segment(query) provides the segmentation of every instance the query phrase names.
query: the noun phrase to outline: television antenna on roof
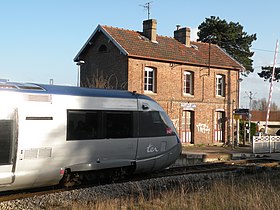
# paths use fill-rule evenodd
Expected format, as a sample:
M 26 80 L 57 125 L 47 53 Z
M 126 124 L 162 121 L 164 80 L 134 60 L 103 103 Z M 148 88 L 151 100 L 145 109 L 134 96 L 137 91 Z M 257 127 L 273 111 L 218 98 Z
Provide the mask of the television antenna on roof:
M 138 5 L 141 6 L 146 10 L 147 10 L 148 14 L 148 19 L 150 19 L 150 13 L 151 5 L 152 1 L 148 2 L 143 5 Z

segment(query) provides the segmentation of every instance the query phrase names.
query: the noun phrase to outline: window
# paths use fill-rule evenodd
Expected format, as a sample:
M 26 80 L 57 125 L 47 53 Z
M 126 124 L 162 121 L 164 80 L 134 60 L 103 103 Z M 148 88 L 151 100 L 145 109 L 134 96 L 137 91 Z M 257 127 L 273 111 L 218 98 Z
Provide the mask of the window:
M 133 129 L 133 112 L 127 111 L 106 111 L 84 110 L 68 110 L 67 119 L 67 140 L 88 140 L 93 139 L 116 138 L 131 138 L 134 136 Z
M 107 130 L 106 134 L 106 138 L 129 138 L 133 137 L 133 129 L 132 112 L 106 112 L 106 130 Z
M 13 120 L 2 120 L 1 118 L 0 123 L 0 165 L 4 165 L 12 163 L 11 162 L 11 157 L 12 151 L 11 153 L 13 138 Z
M 175 135 L 175 129 L 172 123 L 169 119 L 164 112 L 152 111 L 148 111 L 150 112 L 140 112 L 139 115 L 139 137 L 151 137 L 164 136 Z
M 171 121 L 168 117 L 165 112 L 151 111 L 142 112 L 124 111 L 115 111 L 93 110 L 67 110 L 67 132 L 66 137 L 67 141 L 85 140 L 104 139 L 117 139 L 143 137 L 151 137 L 166 136 L 175 135 L 176 131 Z
M 68 110 L 67 121 L 67 140 L 81 140 L 96 139 L 101 138 L 100 120 L 101 116 L 99 115 L 101 114 L 96 111 L 78 110 Z
M 155 69 L 149 67 L 145 67 L 145 71 L 144 86 L 144 91 L 149 92 L 156 92 L 155 89 L 155 71 L 156 73 Z
M 216 96 L 225 96 L 225 76 L 223 75 L 216 75 Z
M 193 95 L 193 73 L 188 71 L 184 71 L 183 80 L 183 92 L 184 94 L 188 94 Z
M 98 51 L 101 52 L 107 52 L 108 51 L 107 46 L 103 44 L 103 45 L 100 46 Z

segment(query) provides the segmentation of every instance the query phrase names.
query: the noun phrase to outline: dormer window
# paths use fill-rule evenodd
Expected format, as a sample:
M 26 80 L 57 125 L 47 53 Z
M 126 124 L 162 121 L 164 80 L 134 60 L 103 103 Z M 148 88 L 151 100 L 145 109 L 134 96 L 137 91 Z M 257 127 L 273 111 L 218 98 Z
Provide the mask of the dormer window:
M 103 45 L 100 46 L 98 50 L 100 52 L 107 52 L 108 51 L 107 46 L 103 44 Z

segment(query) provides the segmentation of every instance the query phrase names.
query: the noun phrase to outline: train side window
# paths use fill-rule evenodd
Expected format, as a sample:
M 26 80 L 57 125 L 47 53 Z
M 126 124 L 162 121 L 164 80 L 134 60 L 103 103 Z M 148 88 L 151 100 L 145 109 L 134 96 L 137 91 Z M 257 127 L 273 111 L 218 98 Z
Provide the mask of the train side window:
M 110 111 L 106 111 L 105 113 L 106 131 L 106 138 L 132 138 L 133 136 L 133 113 L 131 112 Z
M 157 111 L 150 111 L 146 112 L 140 112 L 139 115 L 139 137 L 151 137 L 164 136 L 175 135 L 173 125 L 169 125 L 169 124 L 164 121 L 166 121 L 161 113 Z
M 68 109 L 67 116 L 67 134 L 66 139 L 69 140 L 83 140 L 96 139 L 101 138 L 100 125 L 99 118 L 100 120 L 100 111 L 69 110 Z

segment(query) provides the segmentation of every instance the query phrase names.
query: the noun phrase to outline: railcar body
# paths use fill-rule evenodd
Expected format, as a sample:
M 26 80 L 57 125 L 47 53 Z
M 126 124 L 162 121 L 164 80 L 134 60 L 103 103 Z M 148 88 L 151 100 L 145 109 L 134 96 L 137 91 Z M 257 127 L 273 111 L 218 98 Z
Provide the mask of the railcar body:
M 176 160 L 181 152 L 181 145 L 175 129 L 167 115 L 159 105 L 149 97 L 126 91 L 82 88 L 66 86 L 27 84 L 5 82 L 0 84 L 0 191 L 20 189 L 58 184 L 67 173 L 69 177 L 76 173 L 87 174 L 87 172 L 108 171 L 116 169 L 124 169 L 132 173 L 150 172 L 166 168 Z

